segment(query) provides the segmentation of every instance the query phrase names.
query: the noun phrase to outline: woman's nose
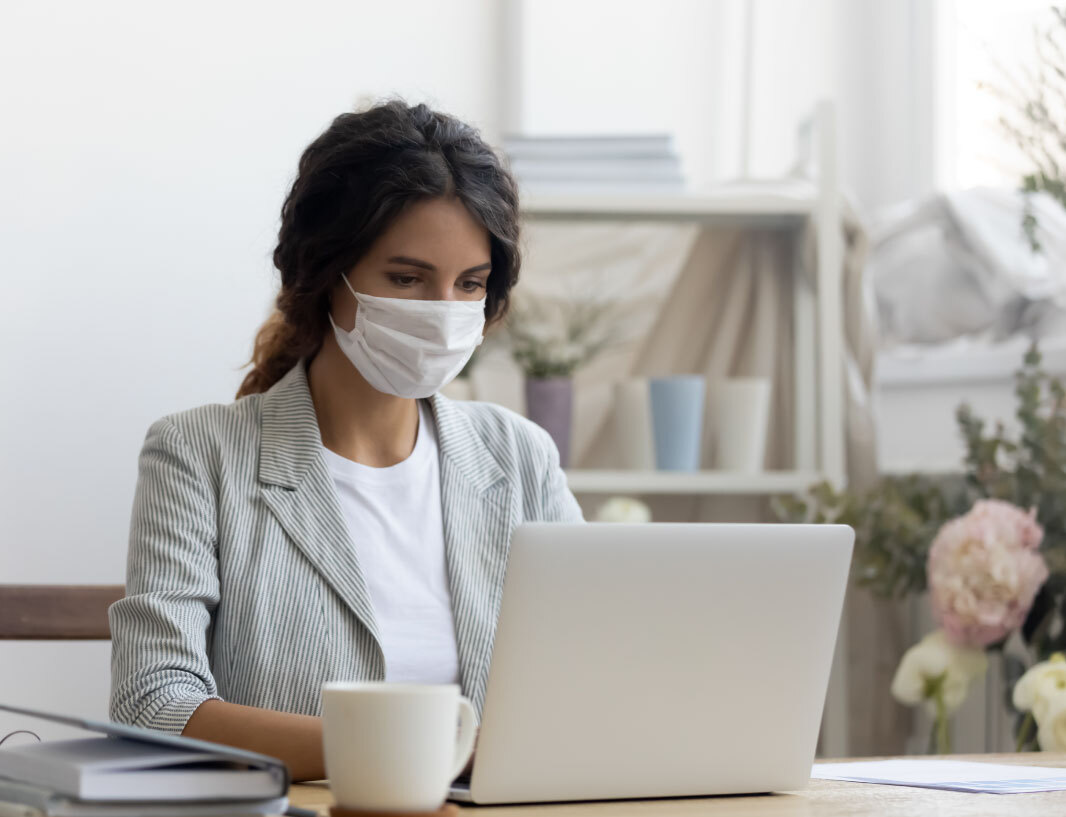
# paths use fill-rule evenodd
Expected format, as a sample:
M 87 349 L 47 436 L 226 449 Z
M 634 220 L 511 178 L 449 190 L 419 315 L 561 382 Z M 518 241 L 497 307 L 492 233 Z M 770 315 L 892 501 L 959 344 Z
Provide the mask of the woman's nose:
M 430 299 L 435 300 L 455 300 L 454 287 L 447 283 L 442 281 L 434 284 L 430 291 Z

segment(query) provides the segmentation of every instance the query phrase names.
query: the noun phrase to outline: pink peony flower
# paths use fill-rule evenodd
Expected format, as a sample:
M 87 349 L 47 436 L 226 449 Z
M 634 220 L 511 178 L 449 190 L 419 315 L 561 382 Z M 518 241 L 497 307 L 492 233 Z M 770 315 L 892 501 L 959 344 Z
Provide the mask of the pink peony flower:
M 966 515 L 944 523 L 930 548 L 927 570 L 933 610 L 950 641 L 961 646 L 982 647 L 1000 640 L 1022 624 L 1040 587 L 1048 577 L 1048 569 L 1038 549 L 1044 531 L 1035 519 L 1035 510 L 1027 513 L 1011 503 L 999 500 L 980 500 Z

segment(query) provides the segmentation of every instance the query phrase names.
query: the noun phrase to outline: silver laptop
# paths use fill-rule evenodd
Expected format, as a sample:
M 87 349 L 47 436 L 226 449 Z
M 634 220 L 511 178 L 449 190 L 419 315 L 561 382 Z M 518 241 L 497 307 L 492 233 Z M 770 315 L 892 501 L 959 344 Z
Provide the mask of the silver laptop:
M 477 751 L 469 781 L 456 783 L 450 799 L 485 804 L 713 795 L 791 790 L 806 787 L 814 757 L 855 533 L 847 526 L 666 524 L 537 524 L 520 525 L 513 536 L 488 680 Z

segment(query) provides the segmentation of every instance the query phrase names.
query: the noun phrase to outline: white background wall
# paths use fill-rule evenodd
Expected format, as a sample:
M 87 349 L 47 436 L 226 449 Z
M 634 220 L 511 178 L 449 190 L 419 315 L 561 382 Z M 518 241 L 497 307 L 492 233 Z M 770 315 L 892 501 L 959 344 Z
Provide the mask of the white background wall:
M 336 116 L 364 96 L 397 93 L 444 108 L 495 134 L 498 96 L 495 44 L 498 8 L 494 0 L 400 0 L 389 3 L 317 2 L 304 3 L 186 2 L 170 7 L 118 0 L 3 3 L 0 23 L 0 267 L 5 289 L 0 300 L 0 511 L 0 583 L 122 583 L 138 452 L 149 424 L 162 414 L 208 402 L 231 400 L 277 283 L 270 259 L 281 203 L 303 148 Z M 107 644 L 56 645 L 0 643 L 0 699 L 104 716 L 109 682 Z M 13 720 L 0 717 L 0 736 Z
M 0 575 L 27 581 L 117 581 L 123 576 L 124 541 L 138 449 L 150 422 L 163 414 L 199 403 L 232 400 L 256 327 L 265 315 L 277 281 L 270 260 L 281 203 L 301 151 L 331 120 L 366 94 L 403 93 L 413 100 L 429 100 L 481 125 L 494 126 L 494 5 L 491 0 L 399 2 L 377 7 L 370 22 L 358 3 L 314 4 L 182 3 L 180 15 L 164 15 L 151 3 L 105 2 L 16 3 L 0 25 L 0 71 L 11 80 L 3 85 L 4 145 L 0 155 L 2 247 L 5 282 L 3 366 L 3 518 L 11 546 L 0 551 Z

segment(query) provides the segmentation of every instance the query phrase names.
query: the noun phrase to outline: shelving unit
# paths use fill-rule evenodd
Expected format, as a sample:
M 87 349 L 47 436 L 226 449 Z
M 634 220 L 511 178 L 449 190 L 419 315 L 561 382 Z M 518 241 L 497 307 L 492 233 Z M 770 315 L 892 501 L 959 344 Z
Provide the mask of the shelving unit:
M 524 196 L 523 205 L 525 214 L 532 217 L 576 220 L 589 219 L 691 220 L 749 224 L 754 222 L 762 226 L 793 226 L 812 214 L 817 206 L 817 188 L 809 181 L 797 179 L 768 183 L 731 183 L 700 191 L 694 190 L 675 193 L 652 193 L 618 196 L 599 193 L 569 194 L 531 193 Z
M 845 484 L 843 357 L 843 321 L 841 311 L 841 275 L 842 253 L 835 148 L 833 104 L 823 101 L 799 130 L 799 163 L 814 166 L 814 181 L 803 178 L 729 183 L 703 190 L 623 195 L 596 193 L 555 194 L 531 192 L 523 197 L 523 214 L 527 219 L 576 221 L 585 220 L 666 220 L 799 231 L 812 219 L 817 233 L 817 265 L 813 281 L 795 271 L 794 321 L 795 325 L 795 470 L 788 476 L 773 472 L 742 476 L 702 472 L 690 475 L 576 470 L 569 472 L 571 489 L 582 494 L 617 490 L 640 494 L 766 494 L 801 490 L 822 479 L 840 488 Z
M 812 276 L 794 269 L 795 384 L 794 405 L 795 471 L 741 474 L 707 471 L 691 473 L 569 470 L 568 481 L 574 493 L 590 494 L 763 495 L 799 492 L 822 479 L 839 488 L 846 483 L 844 436 L 845 411 L 842 294 L 842 245 L 835 137 L 835 114 L 831 102 L 821 102 L 799 129 L 799 166 L 812 168 L 814 180 L 790 179 L 772 182 L 741 182 L 679 193 L 648 193 L 627 195 L 585 194 L 524 194 L 523 211 L 528 220 L 666 220 L 801 231 L 812 219 L 816 230 L 817 262 Z M 828 756 L 848 756 L 846 663 L 840 644 L 846 643 L 846 621 L 842 621 L 823 724 L 823 749 Z
M 567 472 L 570 489 L 575 493 L 590 494 L 657 494 L 686 495 L 692 494 L 723 495 L 771 495 L 802 492 L 823 477 L 817 472 L 783 471 L 770 471 L 759 473 L 741 473 L 722 471 L 678 472 L 660 471 L 586 470 L 572 470 Z

